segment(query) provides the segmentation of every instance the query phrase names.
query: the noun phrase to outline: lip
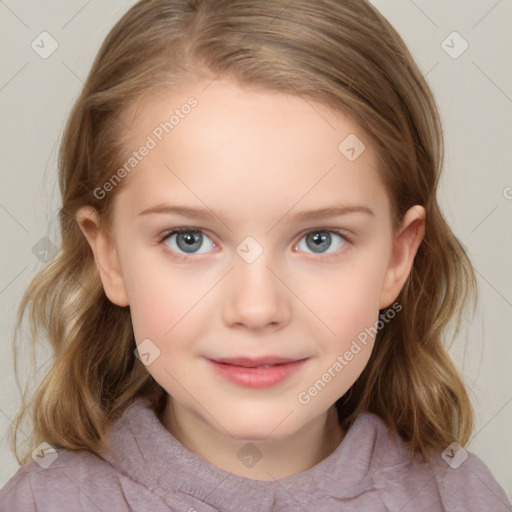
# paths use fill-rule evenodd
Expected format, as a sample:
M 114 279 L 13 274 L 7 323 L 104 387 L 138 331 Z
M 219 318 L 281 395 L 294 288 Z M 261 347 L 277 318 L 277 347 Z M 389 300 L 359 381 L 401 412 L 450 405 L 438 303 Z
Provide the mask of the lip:
M 209 359 L 219 363 L 229 364 L 236 366 L 252 368 L 269 365 L 270 366 L 280 364 L 290 363 L 300 360 L 296 358 L 288 358 L 276 356 L 262 356 L 255 358 L 246 357 L 224 358 L 211 358 Z M 305 358 L 301 358 L 301 360 Z
M 252 388 L 266 388 L 275 386 L 284 381 L 300 370 L 308 358 L 298 359 L 289 359 L 280 357 L 242 358 L 226 358 L 206 359 L 213 368 L 217 375 L 233 383 L 243 387 Z M 270 368 L 264 368 L 265 365 L 270 365 Z

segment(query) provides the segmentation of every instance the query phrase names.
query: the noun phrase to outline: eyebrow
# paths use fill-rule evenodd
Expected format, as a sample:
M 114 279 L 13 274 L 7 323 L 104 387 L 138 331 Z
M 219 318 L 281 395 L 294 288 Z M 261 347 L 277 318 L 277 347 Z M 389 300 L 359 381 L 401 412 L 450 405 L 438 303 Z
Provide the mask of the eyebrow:
M 357 213 L 362 213 L 375 217 L 375 214 L 369 207 L 360 205 L 355 206 L 333 206 L 320 209 L 315 209 L 298 212 L 290 217 L 289 222 L 308 220 L 314 220 L 322 218 L 333 217 Z M 197 208 L 193 208 L 175 205 L 160 204 L 153 207 L 148 208 L 139 213 L 138 216 L 146 216 L 154 214 L 174 214 L 193 219 L 209 220 L 214 215 L 220 218 L 218 214 L 207 209 Z

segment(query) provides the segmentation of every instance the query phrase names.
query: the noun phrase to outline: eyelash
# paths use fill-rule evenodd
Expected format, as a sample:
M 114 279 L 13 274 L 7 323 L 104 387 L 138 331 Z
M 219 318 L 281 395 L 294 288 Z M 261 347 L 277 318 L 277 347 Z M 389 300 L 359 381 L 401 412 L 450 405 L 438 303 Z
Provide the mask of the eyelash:
M 333 233 L 341 237 L 345 242 L 342 248 L 333 253 L 323 254 L 319 253 L 315 259 L 319 259 L 321 261 L 334 259 L 338 258 L 350 248 L 348 247 L 354 245 L 352 238 L 348 236 L 342 231 L 330 228 L 317 228 L 303 232 L 300 236 L 299 241 L 311 233 Z M 197 232 L 204 234 L 204 231 L 198 228 L 184 227 L 180 228 L 176 228 L 161 235 L 158 240 L 158 244 L 162 247 L 163 251 L 177 261 L 190 261 L 195 256 L 184 256 L 173 251 L 165 244 L 165 241 L 175 234 Z M 306 253 L 311 255 L 314 253 Z

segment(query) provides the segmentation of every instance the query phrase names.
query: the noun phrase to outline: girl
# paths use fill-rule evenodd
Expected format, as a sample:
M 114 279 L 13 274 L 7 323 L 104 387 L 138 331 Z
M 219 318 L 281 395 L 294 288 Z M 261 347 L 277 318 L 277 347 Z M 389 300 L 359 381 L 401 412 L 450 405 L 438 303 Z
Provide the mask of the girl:
M 463 448 L 472 431 L 472 411 L 464 386 L 441 341 L 452 317 L 459 323 L 464 305 L 476 286 L 471 264 L 444 219 L 435 196 L 442 162 L 441 126 L 431 92 L 399 35 L 369 3 L 361 0 L 141 0 L 128 11 L 107 36 L 67 123 L 60 152 L 61 225 L 62 241 L 59 252 L 31 284 L 21 304 L 19 322 L 28 307 L 34 339 L 43 331 L 53 344 L 54 363 L 30 402 L 25 403 L 15 423 L 32 407 L 34 424 L 32 444 L 18 459 L 23 465 L 0 493 L 0 510 L 207 511 L 313 511 L 511 510 L 505 494 L 483 463 Z

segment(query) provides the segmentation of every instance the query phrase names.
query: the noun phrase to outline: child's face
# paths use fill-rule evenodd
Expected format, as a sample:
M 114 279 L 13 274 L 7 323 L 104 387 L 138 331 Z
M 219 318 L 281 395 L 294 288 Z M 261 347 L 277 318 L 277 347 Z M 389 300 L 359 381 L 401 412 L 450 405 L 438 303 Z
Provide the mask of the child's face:
M 374 169 L 375 161 L 369 142 L 356 124 L 318 103 L 287 95 L 238 88 L 230 82 L 216 80 L 204 90 L 190 87 L 144 106 L 135 120 L 127 120 L 134 129 L 126 147 L 130 154 L 148 142 L 149 135 L 156 144 L 126 178 L 115 201 L 112 231 L 116 252 L 109 252 L 108 243 L 96 246 L 105 292 L 117 305 L 129 305 L 137 344 L 146 340 L 143 351 L 152 359 L 161 352 L 146 369 L 173 398 L 177 414 L 238 439 L 274 439 L 288 436 L 325 414 L 330 406 L 349 389 L 365 367 L 372 349 L 379 310 L 392 304 L 405 281 L 421 237 L 420 206 L 410 210 L 400 240 L 392 237 L 390 200 Z M 268 381 L 253 380 L 253 388 L 244 381 L 243 371 L 228 378 L 220 374 L 212 358 L 259 358 L 265 355 L 304 361 L 280 381 L 275 368 L 267 371 Z M 337 147 L 352 133 L 367 146 L 361 155 L 352 162 Z M 301 211 L 350 206 L 361 207 L 361 211 L 334 216 L 295 218 Z M 174 213 L 140 213 L 164 205 L 214 211 L 206 217 L 189 217 Z M 168 134 L 155 129 L 192 97 L 197 98 L 197 107 L 180 110 L 179 121 Z M 183 226 L 203 234 L 173 235 L 159 244 L 166 232 Z

